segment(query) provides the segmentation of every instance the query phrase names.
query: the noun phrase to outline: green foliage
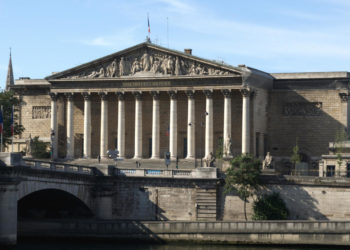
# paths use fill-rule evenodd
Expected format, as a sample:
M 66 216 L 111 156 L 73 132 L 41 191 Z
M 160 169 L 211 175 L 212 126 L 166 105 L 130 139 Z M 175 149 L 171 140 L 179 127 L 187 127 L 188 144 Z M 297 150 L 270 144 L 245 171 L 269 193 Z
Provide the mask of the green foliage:
M 31 145 L 31 155 L 35 158 L 50 158 L 50 153 L 48 149 L 49 149 L 49 143 L 44 142 L 40 140 L 38 136 L 37 136 L 33 138 Z
M 223 138 L 220 137 L 218 140 L 218 144 L 216 148 L 215 157 L 218 159 L 222 159 L 223 155 Z
M 295 168 L 295 165 L 301 162 L 301 158 L 299 152 L 298 139 L 296 139 L 296 145 L 293 147 L 292 152 L 291 161 L 293 164 Z
M 248 202 L 248 198 L 255 195 L 260 185 L 260 178 L 259 178 L 261 171 L 260 167 L 261 163 L 259 160 L 248 154 L 243 154 L 236 157 L 231 161 L 231 167 L 227 170 L 226 174 L 225 185 L 225 192 L 237 192 L 238 196 L 244 201 L 244 210 L 245 218 L 247 221 L 246 210 L 246 203 Z
M 348 136 L 344 129 L 341 129 L 336 132 L 335 141 L 335 150 L 337 158 L 338 169 L 340 170 L 340 168 L 342 164 L 343 160 L 342 155 L 344 148 L 344 143 L 348 138 Z
M 253 209 L 254 213 L 253 216 L 253 220 L 285 220 L 289 217 L 289 212 L 284 201 L 283 200 L 277 192 L 275 192 L 271 194 L 266 194 L 260 197 L 255 201 L 254 200 Z
M 10 125 L 11 123 L 12 105 L 14 105 L 14 133 L 15 135 L 19 135 L 24 131 L 24 127 L 16 122 L 18 119 L 17 111 L 18 113 L 18 107 L 20 103 L 19 99 L 15 97 L 13 92 L 9 91 L 2 91 L 4 92 L 0 92 L 0 106 L 3 106 L 3 125 L 4 129 L 3 134 L 3 144 L 6 148 L 10 143 L 11 145 L 11 127 Z

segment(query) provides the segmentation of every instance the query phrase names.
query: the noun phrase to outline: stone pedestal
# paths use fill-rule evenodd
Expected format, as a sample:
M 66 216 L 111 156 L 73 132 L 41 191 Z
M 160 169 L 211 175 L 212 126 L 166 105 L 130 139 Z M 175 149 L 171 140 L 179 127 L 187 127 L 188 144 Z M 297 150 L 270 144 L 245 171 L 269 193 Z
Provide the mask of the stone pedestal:
M 107 220 L 109 220 L 113 218 L 113 211 L 112 206 L 113 200 L 112 198 L 113 192 L 109 190 L 107 191 L 98 191 L 96 194 L 96 214 L 97 218 Z
M 193 172 L 192 170 L 192 177 L 195 178 L 199 178 L 210 179 L 217 178 L 217 168 L 211 167 L 198 167 L 200 168 L 196 168 Z
M 17 240 L 17 186 L 19 181 L 14 179 L 9 181 L 9 179 L 3 180 L 0 176 L 0 245 L 15 245 Z

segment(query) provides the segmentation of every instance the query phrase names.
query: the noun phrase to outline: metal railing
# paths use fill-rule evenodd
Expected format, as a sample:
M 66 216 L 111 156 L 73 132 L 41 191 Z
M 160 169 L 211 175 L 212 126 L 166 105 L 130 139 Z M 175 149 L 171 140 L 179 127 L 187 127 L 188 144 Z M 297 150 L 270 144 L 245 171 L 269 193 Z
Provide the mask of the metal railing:
M 173 170 L 153 169 L 123 169 L 117 168 L 119 169 L 115 169 L 115 175 L 119 176 L 138 177 L 166 177 L 177 178 L 175 177 L 182 178 L 189 178 L 193 177 L 192 172 L 192 170 Z

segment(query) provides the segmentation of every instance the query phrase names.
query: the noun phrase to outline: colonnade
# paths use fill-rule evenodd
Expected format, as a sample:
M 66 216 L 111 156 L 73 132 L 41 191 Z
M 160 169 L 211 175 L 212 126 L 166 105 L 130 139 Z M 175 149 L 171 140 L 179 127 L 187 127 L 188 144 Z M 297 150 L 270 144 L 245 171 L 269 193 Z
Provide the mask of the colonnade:
M 213 90 L 204 90 L 205 98 L 205 150 L 204 157 L 209 157 L 214 148 L 214 137 Z M 195 105 L 194 91 L 185 91 L 188 100 L 187 121 L 187 159 L 194 159 L 196 154 L 195 139 Z M 159 95 L 159 91 L 150 91 L 153 98 L 152 105 L 152 152 L 151 159 L 160 159 L 160 116 Z M 241 89 L 242 97 L 242 153 L 250 153 L 250 98 L 252 91 L 248 88 Z M 177 158 L 177 136 L 178 132 L 177 123 L 177 99 L 178 93 L 175 91 L 168 91 L 170 99 L 169 122 L 169 149 L 172 160 Z M 133 94 L 135 98 L 135 118 L 134 149 L 134 159 L 141 159 L 143 154 L 142 149 L 142 92 L 134 91 Z M 230 157 L 231 152 L 227 148 L 231 143 L 231 122 L 232 118 L 231 105 L 231 90 L 223 88 L 222 92 L 224 100 L 223 145 L 224 157 Z M 83 152 L 84 158 L 91 158 L 91 93 L 82 93 L 84 100 L 84 119 Z M 120 157 L 125 158 L 125 92 L 116 92 L 118 102 L 117 143 Z M 108 142 L 108 104 L 106 92 L 100 92 L 101 104 L 100 153 L 101 158 L 107 158 Z M 74 154 L 73 105 L 73 93 L 65 93 L 67 101 L 66 110 L 67 118 L 66 130 L 67 138 L 67 148 L 66 159 L 74 159 Z M 51 93 L 51 133 L 56 135 L 52 140 L 52 145 L 53 157 L 57 159 L 57 151 L 58 147 L 57 142 L 57 94 Z

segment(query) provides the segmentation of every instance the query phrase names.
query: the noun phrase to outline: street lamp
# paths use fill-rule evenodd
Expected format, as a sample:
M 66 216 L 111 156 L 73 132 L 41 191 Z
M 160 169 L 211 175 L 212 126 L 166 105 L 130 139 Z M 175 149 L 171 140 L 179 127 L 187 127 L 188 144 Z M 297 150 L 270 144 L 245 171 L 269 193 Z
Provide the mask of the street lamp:
M 203 138 L 205 135 L 203 136 L 202 134 L 201 138 L 200 153 L 201 160 L 200 167 L 203 167 L 203 155 L 202 157 L 203 153 Z M 201 130 L 203 133 L 204 123 L 203 118 L 204 114 L 206 117 L 209 113 L 206 111 L 203 113 L 201 113 Z
M 50 139 L 51 137 L 51 161 L 55 160 L 54 159 L 54 144 L 55 134 L 54 130 L 51 130 Z

